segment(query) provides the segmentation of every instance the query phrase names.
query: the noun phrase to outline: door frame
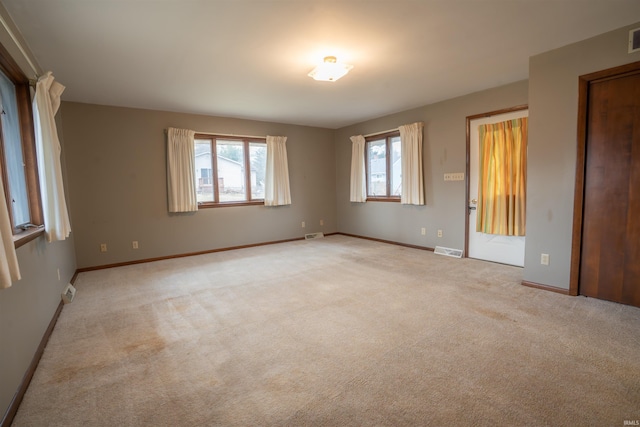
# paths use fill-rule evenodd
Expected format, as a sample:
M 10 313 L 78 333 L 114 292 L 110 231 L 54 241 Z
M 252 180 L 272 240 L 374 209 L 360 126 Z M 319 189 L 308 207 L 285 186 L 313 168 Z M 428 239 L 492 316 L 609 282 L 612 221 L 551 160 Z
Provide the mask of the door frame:
M 469 116 L 466 117 L 466 151 L 465 196 L 464 204 L 465 214 L 465 232 L 464 255 L 465 259 L 469 257 L 469 232 L 470 228 L 469 221 L 469 207 L 470 185 L 470 153 L 471 121 L 512 112 L 520 111 L 528 109 L 528 104 L 525 104 L 516 106 Z
M 627 64 L 588 74 L 579 76 L 579 85 L 577 135 L 576 177 L 575 182 L 573 216 L 570 275 L 569 295 L 575 296 L 579 295 L 581 257 L 583 226 L 584 194 L 585 189 L 586 159 L 588 115 L 589 88 L 591 83 L 599 80 L 615 78 L 640 71 L 640 61 Z

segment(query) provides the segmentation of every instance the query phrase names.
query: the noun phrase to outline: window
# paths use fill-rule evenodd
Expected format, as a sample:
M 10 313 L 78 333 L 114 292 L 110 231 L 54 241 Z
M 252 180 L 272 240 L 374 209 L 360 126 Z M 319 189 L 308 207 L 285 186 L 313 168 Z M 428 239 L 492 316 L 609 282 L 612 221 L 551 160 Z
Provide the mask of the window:
M 259 139 L 195 135 L 195 146 L 196 191 L 199 207 L 208 207 L 244 204 L 262 204 L 264 199 L 264 186 L 266 167 L 266 140 Z
M 34 234 L 24 232 L 27 224 L 42 225 L 42 217 L 39 192 L 37 165 L 35 154 L 35 142 L 29 85 L 29 81 L 5 50 L 0 45 L 0 155 L 2 163 L 2 170 L 7 207 L 11 218 L 16 247 L 31 239 L 22 240 Z
M 399 132 L 394 132 L 386 134 L 366 138 L 367 195 L 367 200 L 400 201 L 402 186 L 401 163 L 401 143 Z

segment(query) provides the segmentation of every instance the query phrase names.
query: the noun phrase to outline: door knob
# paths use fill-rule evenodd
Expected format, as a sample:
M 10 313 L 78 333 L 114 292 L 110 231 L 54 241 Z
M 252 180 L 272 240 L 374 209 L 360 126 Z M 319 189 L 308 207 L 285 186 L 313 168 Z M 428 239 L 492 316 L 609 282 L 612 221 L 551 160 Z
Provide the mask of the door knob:
M 473 204 L 477 204 L 477 199 L 472 199 L 471 202 Z

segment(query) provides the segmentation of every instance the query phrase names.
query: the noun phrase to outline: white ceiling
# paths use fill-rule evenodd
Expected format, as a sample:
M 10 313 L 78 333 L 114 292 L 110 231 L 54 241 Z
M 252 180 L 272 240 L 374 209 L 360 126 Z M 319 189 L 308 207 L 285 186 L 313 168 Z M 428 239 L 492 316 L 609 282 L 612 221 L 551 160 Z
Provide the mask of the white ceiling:
M 324 1 L 292 0 L 1 0 L 44 70 L 52 70 L 59 81 L 67 86 L 63 100 L 233 117 L 333 128 L 528 78 L 528 57 L 640 21 L 640 0 L 361 0 Z M 353 71 L 336 83 L 314 81 L 306 75 L 326 55 L 338 56 L 338 60 L 354 65 Z

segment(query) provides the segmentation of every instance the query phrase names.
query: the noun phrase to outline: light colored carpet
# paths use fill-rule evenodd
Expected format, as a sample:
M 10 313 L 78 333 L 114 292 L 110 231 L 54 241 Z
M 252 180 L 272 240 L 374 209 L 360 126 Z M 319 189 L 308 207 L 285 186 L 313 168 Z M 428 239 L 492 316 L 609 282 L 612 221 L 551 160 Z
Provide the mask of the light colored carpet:
M 83 273 L 78 276 L 76 301 L 65 307 L 14 422 L 14 426 L 191 426 L 308 425 L 331 426 L 366 425 L 433 425 L 622 426 L 625 420 L 640 420 L 640 309 L 582 297 L 571 297 L 521 286 L 520 268 L 472 260 L 441 257 L 428 252 L 341 236 L 322 238 Z

